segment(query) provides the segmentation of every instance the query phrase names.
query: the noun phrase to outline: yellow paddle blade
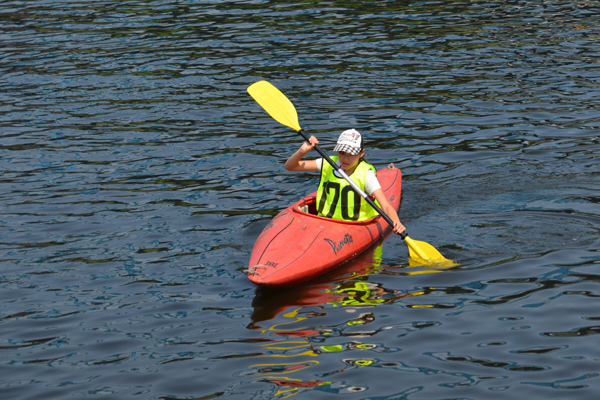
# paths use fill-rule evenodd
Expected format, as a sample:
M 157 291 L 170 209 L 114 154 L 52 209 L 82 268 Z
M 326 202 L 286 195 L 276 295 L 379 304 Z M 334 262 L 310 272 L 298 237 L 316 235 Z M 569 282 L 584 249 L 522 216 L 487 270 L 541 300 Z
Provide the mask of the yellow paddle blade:
M 266 81 L 259 81 L 248 87 L 247 91 L 262 108 L 276 121 L 297 131 L 301 129 L 295 107 L 287 97 L 273 85 Z
M 458 264 L 451 260 L 445 258 L 431 245 L 425 242 L 413 240 L 407 236 L 405 240 L 409 248 L 409 266 L 428 265 L 433 265 L 437 267 L 450 267 Z

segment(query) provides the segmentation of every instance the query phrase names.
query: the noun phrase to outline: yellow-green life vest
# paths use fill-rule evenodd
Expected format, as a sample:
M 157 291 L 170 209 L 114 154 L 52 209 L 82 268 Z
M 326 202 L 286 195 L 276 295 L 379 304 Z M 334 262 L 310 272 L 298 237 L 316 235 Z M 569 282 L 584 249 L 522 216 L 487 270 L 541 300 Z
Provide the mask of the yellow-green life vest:
M 327 161 L 323 159 L 321 174 L 321 178 L 317 193 L 317 207 L 318 215 L 339 220 L 358 221 L 366 220 L 379 215 L 360 195 L 356 193 L 344 178 L 335 176 L 334 169 Z M 365 184 L 368 170 L 372 170 L 376 173 L 375 168 L 365 161 L 360 161 L 350 178 L 364 191 Z M 330 158 L 335 162 L 339 159 L 336 155 Z M 380 205 L 375 201 L 378 206 Z

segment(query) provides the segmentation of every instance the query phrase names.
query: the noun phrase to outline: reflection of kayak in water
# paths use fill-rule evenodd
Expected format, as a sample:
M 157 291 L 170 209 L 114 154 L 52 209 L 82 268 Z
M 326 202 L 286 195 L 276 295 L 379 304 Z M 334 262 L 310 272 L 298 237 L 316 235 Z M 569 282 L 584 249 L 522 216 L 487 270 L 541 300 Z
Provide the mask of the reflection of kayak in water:
M 337 291 L 345 281 L 349 281 L 370 274 L 380 266 L 383 241 L 392 233 L 388 233 L 369 248 L 354 259 L 307 283 L 287 288 L 285 290 L 259 287 L 256 291 L 256 295 L 252 304 L 254 312 L 251 318 L 255 322 L 269 320 L 291 308 L 315 305 L 340 303 L 347 294 L 343 291 Z
M 423 274 L 444 272 L 448 268 L 414 267 L 407 265 L 394 265 L 382 264 L 382 249 L 384 241 L 392 232 L 388 232 L 384 237 L 354 259 L 308 282 L 283 289 L 258 287 L 252 304 L 254 311 L 251 317 L 253 323 L 274 319 L 279 315 L 286 317 L 297 317 L 295 309 L 307 306 L 324 305 L 335 307 L 367 307 L 422 295 L 437 290 L 433 288 L 408 292 L 384 289 L 381 284 L 369 281 L 373 274 L 400 277 Z M 274 334 L 282 328 L 281 334 L 292 336 L 309 336 L 317 332 L 309 330 L 297 330 L 292 332 L 287 328 L 279 327 L 272 330 Z M 410 304 L 410 308 L 432 307 L 425 304 Z
M 288 287 L 312 279 L 325 273 L 363 252 L 386 234 L 391 228 L 383 218 L 377 217 L 364 221 L 343 221 L 317 216 L 316 207 L 316 192 L 287 208 L 275 217 L 265 228 L 255 243 L 249 263 L 248 277 L 255 284 L 266 287 Z M 386 196 L 392 206 L 398 209 L 401 195 L 401 171 L 391 166 L 377 172 L 377 177 Z M 351 198 L 354 194 L 341 192 Z

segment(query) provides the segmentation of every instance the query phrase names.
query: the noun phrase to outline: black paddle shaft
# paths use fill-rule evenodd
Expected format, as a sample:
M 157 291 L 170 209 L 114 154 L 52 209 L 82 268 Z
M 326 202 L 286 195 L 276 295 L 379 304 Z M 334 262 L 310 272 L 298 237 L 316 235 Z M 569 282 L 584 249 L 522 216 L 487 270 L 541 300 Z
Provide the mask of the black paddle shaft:
M 365 199 L 368 203 L 372 207 L 381 215 L 388 224 L 393 228 L 394 224 L 393 222 L 385 213 L 365 192 L 361 190 L 341 168 L 324 152 L 320 148 L 317 144 L 313 147 L 319 154 L 324 159 L 341 175 L 346 179 L 356 193 Z M 301 136 L 302 136 L 305 141 L 309 142 L 309 138 L 303 128 L 296 132 Z M 404 232 L 400 234 L 403 239 L 408 235 Z

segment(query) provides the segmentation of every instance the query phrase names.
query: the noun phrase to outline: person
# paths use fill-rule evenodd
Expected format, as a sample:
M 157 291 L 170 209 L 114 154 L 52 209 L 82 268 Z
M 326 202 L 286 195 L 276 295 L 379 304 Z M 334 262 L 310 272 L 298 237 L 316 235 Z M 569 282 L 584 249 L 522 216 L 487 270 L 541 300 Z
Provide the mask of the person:
M 321 171 L 321 177 L 317 194 L 317 209 L 318 215 L 336 219 L 359 221 L 368 219 L 378 215 L 377 211 L 359 195 L 355 193 L 345 179 L 337 174 L 333 167 L 326 161 L 321 158 L 312 160 L 302 160 L 309 153 L 320 143 L 316 137 L 311 136 L 308 142 L 304 142 L 299 149 L 285 163 L 286 170 L 307 172 L 312 171 Z M 375 168 L 364 159 L 365 152 L 362 135 L 356 129 L 350 129 L 341 133 L 334 150 L 338 155 L 331 158 L 361 189 L 373 198 L 381 209 L 393 222 L 393 231 L 399 234 L 405 231 L 405 227 L 401 224 L 397 212 L 387 199 L 377 179 Z

